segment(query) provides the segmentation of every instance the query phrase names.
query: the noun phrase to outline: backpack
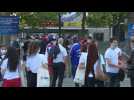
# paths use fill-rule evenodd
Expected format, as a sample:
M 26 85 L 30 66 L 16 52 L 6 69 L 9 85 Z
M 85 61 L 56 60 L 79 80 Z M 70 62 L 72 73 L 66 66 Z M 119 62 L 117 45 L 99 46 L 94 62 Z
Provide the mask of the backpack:
M 48 53 L 49 57 L 53 58 L 51 59 L 56 59 L 58 54 L 60 53 L 60 49 L 58 45 L 54 46 L 52 46 L 49 50 L 48 48 Z

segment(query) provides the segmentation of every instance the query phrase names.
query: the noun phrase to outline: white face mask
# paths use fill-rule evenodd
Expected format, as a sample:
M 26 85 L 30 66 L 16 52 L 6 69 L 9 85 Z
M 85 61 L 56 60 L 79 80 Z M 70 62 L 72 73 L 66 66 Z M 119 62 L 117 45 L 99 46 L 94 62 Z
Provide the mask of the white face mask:
M 1 49 L 1 54 L 4 55 L 6 54 L 7 50 Z

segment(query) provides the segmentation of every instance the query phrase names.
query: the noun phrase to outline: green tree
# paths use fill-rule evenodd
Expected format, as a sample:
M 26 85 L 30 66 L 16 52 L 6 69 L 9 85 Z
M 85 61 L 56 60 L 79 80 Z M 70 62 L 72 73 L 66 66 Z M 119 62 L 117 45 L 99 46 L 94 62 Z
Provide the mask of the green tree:
M 90 16 L 87 16 L 87 20 L 85 21 L 87 21 L 87 25 L 90 27 L 108 27 L 114 24 L 116 24 L 124 20 L 124 18 L 128 17 L 127 16 L 127 12 L 88 12 L 89 14 L 88 15 Z
M 58 17 L 57 12 L 16 12 L 17 15 L 20 16 L 20 27 L 23 28 L 25 26 L 32 26 L 33 27 L 40 26 L 42 22 L 51 20 L 52 21 L 58 21 Z

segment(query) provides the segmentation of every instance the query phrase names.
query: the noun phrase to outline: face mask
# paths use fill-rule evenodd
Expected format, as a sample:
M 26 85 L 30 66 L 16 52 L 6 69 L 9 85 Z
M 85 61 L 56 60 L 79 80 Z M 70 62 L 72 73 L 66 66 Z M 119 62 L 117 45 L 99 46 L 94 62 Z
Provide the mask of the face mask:
M 2 55 L 6 54 L 7 51 L 2 49 L 1 48 L 1 53 Z
M 118 44 L 116 43 L 112 43 L 111 47 L 114 48 L 118 47 Z

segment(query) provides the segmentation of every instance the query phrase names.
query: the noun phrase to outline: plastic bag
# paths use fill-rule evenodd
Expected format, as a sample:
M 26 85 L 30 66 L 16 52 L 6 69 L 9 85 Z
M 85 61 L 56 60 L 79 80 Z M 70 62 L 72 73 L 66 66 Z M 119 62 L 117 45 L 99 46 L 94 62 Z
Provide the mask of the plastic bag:
M 48 70 L 42 67 L 40 67 L 37 72 L 37 87 L 50 87 L 50 78 Z

